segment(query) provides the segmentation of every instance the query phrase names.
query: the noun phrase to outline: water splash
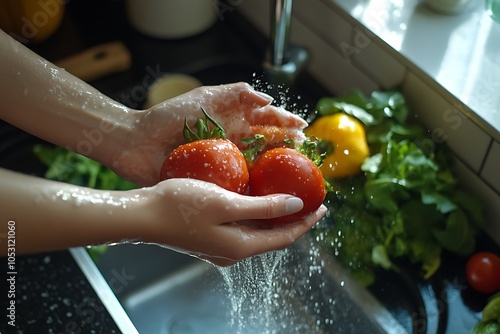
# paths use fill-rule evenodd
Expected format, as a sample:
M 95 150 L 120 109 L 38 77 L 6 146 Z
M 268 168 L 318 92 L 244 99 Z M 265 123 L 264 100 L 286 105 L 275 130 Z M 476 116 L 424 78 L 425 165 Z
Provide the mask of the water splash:
M 332 260 L 323 258 L 317 242 L 310 239 L 310 243 L 302 239 L 304 248 L 293 246 L 281 251 L 272 252 L 246 259 L 230 267 L 218 267 L 218 272 L 222 275 L 230 306 L 229 319 L 232 329 L 231 333 L 239 334 L 260 333 L 264 334 L 315 333 L 340 333 L 367 332 L 365 328 L 364 317 L 349 297 L 343 281 L 336 282 L 331 275 L 332 266 L 325 263 Z M 308 121 L 312 117 L 307 106 L 300 107 L 298 103 L 302 98 L 298 96 L 291 98 L 289 89 L 283 86 L 274 86 L 268 83 L 265 77 L 254 73 L 252 83 L 255 89 L 271 95 L 275 98 L 273 104 L 290 111 Z M 341 247 L 341 240 L 337 244 Z
M 277 333 L 272 328 L 274 320 L 273 311 L 276 305 L 278 295 L 275 293 L 277 268 L 280 267 L 281 261 L 287 250 L 283 250 L 264 254 L 246 259 L 230 267 L 218 267 L 227 286 L 231 304 L 231 310 L 230 317 L 232 320 L 231 326 L 236 329 L 236 333 L 240 334 L 245 333 L 251 333 L 253 328 L 258 324 L 257 328 L 264 334 Z
M 318 249 L 311 243 L 308 251 L 300 250 L 296 247 L 291 247 L 284 250 L 265 254 L 246 259 L 230 267 L 218 268 L 224 280 L 230 305 L 230 312 L 229 316 L 233 333 L 240 334 L 258 333 L 267 334 L 296 333 L 323 333 L 326 326 L 331 328 L 331 318 L 324 316 L 332 314 L 332 308 L 335 304 L 335 296 L 325 300 L 320 294 L 325 291 L 324 287 L 325 283 L 322 277 L 322 269 L 325 265 L 318 256 Z

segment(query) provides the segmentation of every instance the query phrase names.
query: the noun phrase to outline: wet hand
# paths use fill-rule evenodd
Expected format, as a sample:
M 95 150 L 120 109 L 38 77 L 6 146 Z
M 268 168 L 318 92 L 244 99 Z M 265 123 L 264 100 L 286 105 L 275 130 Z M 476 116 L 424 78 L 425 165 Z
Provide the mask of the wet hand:
M 302 130 L 308 125 L 304 120 L 282 108 L 271 105 L 272 97 L 255 90 L 245 82 L 225 85 L 200 87 L 180 96 L 163 102 L 147 110 L 137 113 L 135 123 L 126 142 L 125 146 L 116 160 L 111 167 L 121 176 L 141 186 L 150 186 L 156 184 L 159 180 L 161 166 L 166 156 L 174 149 L 185 142 L 182 133 L 185 119 L 191 125 L 199 118 L 203 117 L 201 106 L 225 129 L 228 139 L 239 145 L 241 138 L 250 137 L 257 133 L 268 134 L 272 141 L 287 138 L 299 141 L 303 140 L 304 136 Z
M 144 233 L 143 241 L 162 245 L 189 254 L 218 265 L 226 266 L 248 257 L 275 250 L 286 248 L 308 231 L 327 211 L 323 206 L 313 213 L 294 223 L 280 226 L 263 224 L 257 220 L 276 217 L 297 212 L 302 208 L 302 201 L 298 198 L 287 195 L 275 195 L 260 197 L 250 197 L 227 191 L 211 183 L 190 179 L 172 179 L 158 183 L 154 187 L 140 189 L 141 197 L 146 198 L 145 222 L 141 222 Z

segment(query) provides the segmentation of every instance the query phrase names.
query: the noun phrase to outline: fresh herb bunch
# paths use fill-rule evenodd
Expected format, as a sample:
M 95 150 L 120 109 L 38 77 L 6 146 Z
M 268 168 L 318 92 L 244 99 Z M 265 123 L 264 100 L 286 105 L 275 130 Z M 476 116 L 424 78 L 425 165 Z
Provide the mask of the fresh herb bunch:
M 138 187 L 134 184 L 125 180 L 117 175 L 112 170 L 93 160 L 77 153 L 65 149 L 61 147 L 38 144 L 34 146 L 33 151 L 39 160 L 48 168 L 44 175 L 45 178 L 65 182 L 71 184 L 97 189 L 108 190 L 130 190 Z
M 481 203 L 474 197 L 459 188 L 459 184 L 451 169 L 453 160 L 445 144 L 436 143 L 427 137 L 427 131 L 419 124 L 408 122 L 409 110 L 403 95 L 396 91 L 383 92 L 377 91 L 367 97 L 357 90 L 350 95 L 338 98 L 324 98 L 318 101 L 316 117 L 343 112 L 355 117 L 365 125 L 367 139 L 371 154 L 362 164 L 362 173 L 355 176 L 328 180 L 333 188 L 326 201 L 330 209 L 326 218 L 312 230 L 320 242 L 329 248 L 363 285 L 370 285 L 374 281 L 377 268 L 398 270 L 398 264 L 402 260 L 420 264 L 425 278 L 431 277 L 440 267 L 442 249 L 464 256 L 471 254 L 475 247 L 475 237 L 483 222 Z

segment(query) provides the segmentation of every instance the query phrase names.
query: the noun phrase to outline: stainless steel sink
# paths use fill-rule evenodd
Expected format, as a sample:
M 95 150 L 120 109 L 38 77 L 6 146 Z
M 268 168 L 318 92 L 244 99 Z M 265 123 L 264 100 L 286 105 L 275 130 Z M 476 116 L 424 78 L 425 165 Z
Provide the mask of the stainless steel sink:
M 381 304 L 364 289 L 358 286 L 332 258 L 322 252 L 311 238 L 305 237 L 286 250 L 258 256 L 228 268 L 219 268 L 189 256 L 154 245 L 135 245 L 129 244 L 113 246 L 97 261 L 97 267 L 129 317 L 139 333 L 242 333 L 407 333 L 404 329 Z
M 192 257 L 159 246 L 139 244 L 125 244 L 113 246 L 94 263 L 83 248 L 71 249 L 72 254 L 123 333 L 184 333 L 215 333 L 219 334 L 232 333 L 390 333 L 407 333 L 394 317 L 366 290 L 358 286 L 332 257 L 322 251 L 316 243 L 308 237 L 304 237 L 288 249 L 253 258 L 223 270 Z M 16 135 L 7 132 L 9 141 L 5 143 L 5 157 L 2 166 L 30 174 L 43 175 L 43 167 L 32 154 L 32 146 L 40 141 L 24 133 Z M 207 81 L 224 73 L 240 74 L 224 65 L 198 74 Z
M 286 250 L 247 260 L 242 263 L 222 270 L 192 257 L 156 245 L 126 244 L 112 246 L 94 263 L 83 247 L 72 249 L 72 254 L 107 309 L 123 333 L 184 333 L 242 333 L 405 333 L 404 329 L 386 309 L 365 289 L 358 286 L 332 257 L 317 246 L 307 235 Z M 13 154 L 6 152 L 7 159 L 2 162 L 3 166 L 24 166 L 29 169 L 22 172 L 40 174 L 41 165 L 32 158 L 33 139 L 25 134 L 14 136 L 8 132 Z

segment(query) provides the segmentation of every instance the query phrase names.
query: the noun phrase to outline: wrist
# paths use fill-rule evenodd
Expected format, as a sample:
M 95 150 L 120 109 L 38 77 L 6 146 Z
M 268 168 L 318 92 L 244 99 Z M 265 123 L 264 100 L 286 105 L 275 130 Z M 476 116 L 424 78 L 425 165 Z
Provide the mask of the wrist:
M 141 189 L 125 191 L 110 191 L 79 187 L 63 186 L 56 194 L 52 204 L 57 215 L 48 225 L 52 225 L 66 235 L 65 240 L 68 244 L 61 246 L 68 247 L 119 243 L 126 242 L 138 242 L 146 240 L 141 216 L 145 211 L 145 205 L 147 201 Z
M 95 114 L 96 118 L 93 122 L 87 125 L 83 126 L 73 147 L 68 145 L 67 148 L 78 153 L 97 161 L 109 168 L 115 169 L 121 152 L 126 146 L 133 134 L 135 125 L 140 116 L 140 111 L 135 110 L 118 104 L 113 101 L 106 101 L 101 108 L 107 112 L 104 114 L 94 110 L 89 112 L 89 114 Z
M 16 221 L 16 234 L 19 244 L 19 254 L 57 250 L 80 246 L 95 245 L 106 243 L 115 243 L 127 240 L 142 240 L 141 215 L 144 211 L 145 202 L 142 191 L 105 191 L 76 186 L 12 172 L 0 169 L 0 194 L 3 199 L 5 207 L 0 214 L 0 218 L 5 221 Z

